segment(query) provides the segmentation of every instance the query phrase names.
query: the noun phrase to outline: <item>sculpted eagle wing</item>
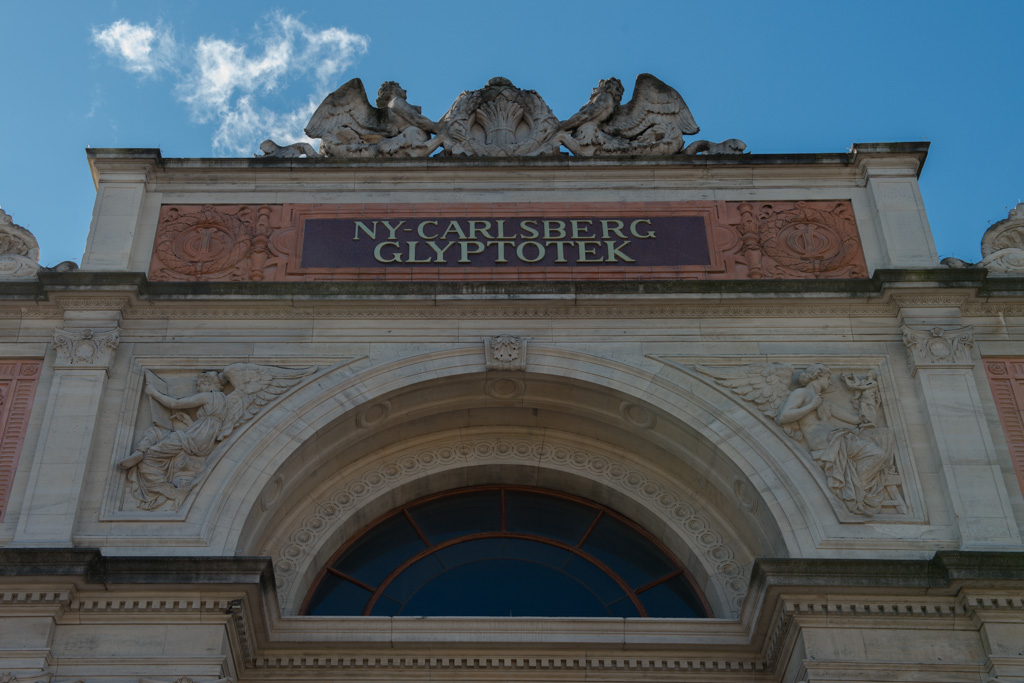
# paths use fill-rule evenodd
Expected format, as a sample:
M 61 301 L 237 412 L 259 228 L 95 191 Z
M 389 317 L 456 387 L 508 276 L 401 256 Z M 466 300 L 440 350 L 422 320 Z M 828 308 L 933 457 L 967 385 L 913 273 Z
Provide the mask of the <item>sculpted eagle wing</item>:
M 644 73 L 637 77 L 632 98 L 627 104 L 619 108 L 615 114 L 602 128 L 606 133 L 634 139 L 653 125 L 660 123 L 669 127 L 676 127 L 683 135 L 693 135 L 700 131 L 685 101 L 678 92 L 653 75 Z
M 274 398 L 296 385 L 300 380 L 316 371 L 318 366 L 297 369 L 283 368 L 247 363 L 235 363 L 224 368 L 223 374 L 235 389 L 226 396 L 227 405 L 226 416 L 219 439 L 225 438 L 238 426 L 249 420 Z
M 392 120 L 387 109 L 379 109 L 370 104 L 360 78 L 354 78 L 326 97 L 313 114 L 304 131 L 311 138 L 329 138 L 355 142 L 374 143 L 385 137 L 391 137 L 401 132 Z
M 714 379 L 745 400 L 753 404 L 770 419 L 775 420 L 779 409 L 790 393 L 795 369 L 788 364 L 778 363 L 759 363 L 736 367 L 715 367 L 700 365 L 695 366 L 697 371 Z

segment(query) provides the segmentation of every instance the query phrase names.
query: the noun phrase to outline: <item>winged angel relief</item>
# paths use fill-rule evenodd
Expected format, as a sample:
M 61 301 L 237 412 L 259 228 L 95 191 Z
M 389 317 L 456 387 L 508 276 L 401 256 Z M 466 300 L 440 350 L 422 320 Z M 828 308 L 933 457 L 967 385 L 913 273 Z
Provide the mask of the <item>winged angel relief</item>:
M 316 371 L 316 366 L 299 369 L 287 369 L 248 363 L 235 363 L 222 370 L 201 372 L 196 380 L 196 393 L 182 398 L 168 396 L 165 382 L 147 370 L 145 392 L 151 399 L 153 425 L 146 429 L 131 455 L 117 464 L 124 470 L 140 509 L 154 510 L 169 502 L 176 511 L 206 469 L 209 457 L 219 443 L 241 425 L 250 420 L 269 402 L 295 385 L 303 378 Z M 229 383 L 234 389 L 229 393 L 224 390 Z
M 879 423 L 880 396 L 877 377 L 873 371 L 859 377 L 851 372 L 840 376 L 846 392 L 839 392 L 831 367 L 820 363 L 812 364 L 800 371 L 784 363 L 762 363 L 736 367 L 695 366 L 698 371 L 717 380 L 782 427 L 786 434 L 804 446 L 825 475 L 828 487 L 852 514 L 865 517 L 884 512 L 905 513 L 907 509 L 901 490 L 903 481 L 896 466 L 894 437 L 891 430 Z
M 733 138 L 718 144 L 702 139 L 684 148 L 683 135 L 694 135 L 700 130 L 682 97 L 676 90 L 649 73 L 639 75 L 631 99 L 623 106 L 624 85 L 617 78 L 601 80 L 588 101 L 572 118 L 559 122 L 537 92 L 518 88 L 505 78 L 492 78 L 483 89 L 462 92 L 438 123 L 424 116 L 420 107 L 408 104 L 406 91 L 393 80 L 382 84 L 374 106 L 369 101 L 361 79 L 353 79 L 328 96 L 315 111 L 304 131 L 309 137 L 322 139 L 317 153 L 306 142 L 281 146 L 269 139 L 260 146 L 265 156 L 288 157 L 426 157 L 440 149 L 443 156 L 526 156 L 558 154 L 563 146 L 576 156 L 613 155 L 729 154 L 742 153 L 746 144 Z

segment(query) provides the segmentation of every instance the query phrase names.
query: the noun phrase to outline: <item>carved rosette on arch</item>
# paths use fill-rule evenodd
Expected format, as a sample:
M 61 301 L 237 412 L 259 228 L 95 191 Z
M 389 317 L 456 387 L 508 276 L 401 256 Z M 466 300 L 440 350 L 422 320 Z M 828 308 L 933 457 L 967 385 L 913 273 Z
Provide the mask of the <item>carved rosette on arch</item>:
M 292 230 L 280 228 L 281 206 L 219 206 L 206 205 L 199 207 L 163 206 L 157 232 L 149 276 L 153 280 L 218 281 L 265 280 L 265 270 L 283 269 L 291 248 Z
M 879 380 L 874 369 L 862 374 L 854 372 L 836 372 L 823 363 L 814 363 L 800 370 L 786 363 L 759 363 L 741 366 L 716 367 L 700 365 L 694 366 L 697 372 L 713 379 L 753 406 L 805 449 L 824 476 L 826 486 L 847 511 L 862 521 L 878 514 L 900 515 L 908 512 L 903 489 L 903 479 L 897 463 L 895 434 L 887 425 L 881 402 Z
M 109 330 L 95 332 L 89 328 L 78 332 L 56 329 L 54 333 L 53 343 L 57 353 L 54 365 L 58 369 L 89 367 L 87 368 L 109 368 L 119 342 L 120 328 L 116 328 Z
M 826 278 L 861 278 L 867 276 L 867 269 L 850 201 L 828 202 L 797 201 L 793 202 L 750 203 L 745 201 L 734 206 L 740 220 L 732 225 L 740 235 L 750 279 Z
M 510 335 L 498 335 L 484 338 L 484 347 L 487 370 L 510 371 L 526 371 L 526 354 L 528 338 Z
M 969 326 L 946 330 L 938 326 L 918 330 L 905 325 L 901 328 L 903 332 L 903 342 L 907 349 L 909 367 L 914 375 L 920 367 L 943 368 L 970 368 L 974 363 L 971 353 L 974 344 L 973 327 Z

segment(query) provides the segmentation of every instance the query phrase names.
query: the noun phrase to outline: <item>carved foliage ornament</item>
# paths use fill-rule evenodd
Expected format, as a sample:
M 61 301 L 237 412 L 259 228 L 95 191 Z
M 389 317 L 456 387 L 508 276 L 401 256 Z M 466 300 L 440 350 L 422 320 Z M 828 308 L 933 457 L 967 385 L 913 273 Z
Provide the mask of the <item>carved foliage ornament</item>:
M 560 123 L 537 92 L 516 87 L 506 77 L 491 78 L 483 89 L 462 92 L 438 123 L 422 115 L 421 107 L 408 104 L 406 91 L 393 80 L 381 85 L 375 105 L 370 104 L 360 78 L 353 79 L 325 98 L 304 129 L 307 136 L 321 139 L 319 157 L 427 157 L 441 149 L 442 156 L 526 156 L 559 154 L 562 147 L 579 156 L 610 155 L 741 154 L 746 146 L 741 140 L 732 139 L 717 143 L 701 139 L 684 148 L 683 137 L 700 131 L 680 93 L 649 73 L 638 75 L 631 100 L 622 105 L 624 89 L 618 78 L 602 79 L 585 105 L 571 118 Z M 313 149 L 305 142 L 281 146 L 269 139 L 260 145 L 265 157 L 313 157 Z
M 914 373 L 921 366 L 941 368 L 958 367 L 971 367 L 974 363 L 970 352 L 974 344 L 973 327 L 969 326 L 947 330 L 940 327 L 917 329 L 904 325 L 902 329 L 903 333 L 903 340 L 908 352 L 908 363 Z
M 498 335 L 484 339 L 486 366 L 487 370 L 504 370 L 521 371 L 526 369 L 526 360 L 527 338 L 510 335 Z
M 818 362 L 800 370 L 783 363 L 759 363 L 736 367 L 695 366 L 698 372 L 712 378 L 752 405 L 781 428 L 788 436 L 806 449 L 825 477 L 827 487 L 851 514 L 864 518 L 881 513 L 907 513 L 903 490 L 903 482 L 896 461 L 894 433 L 885 425 L 877 376 L 873 370 L 862 376 L 852 372 L 836 373 L 827 365 Z
M 167 383 L 151 371 L 147 371 L 145 392 L 150 400 L 152 423 L 142 434 L 131 454 L 117 464 L 125 473 L 138 509 L 155 510 L 169 503 L 176 511 L 209 467 L 209 459 L 219 443 L 229 437 L 238 427 L 252 419 L 271 401 L 297 384 L 300 380 L 316 371 L 316 366 L 297 369 L 282 368 L 246 363 L 234 363 L 220 372 L 213 370 L 200 373 L 196 380 L 196 393 L 180 399 L 167 395 Z M 229 392 L 225 391 L 228 385 L 234 388 Z
M 105 368 L 109 367 L 119 342 L 120 328 L 115 328 L 110 330 L 94 332 L 90 329 L 85 329 L 79 332 L 74 332 L 58 329 L 54 331 L 53 343 L 57 353 L 55 367 L 82 367 Z

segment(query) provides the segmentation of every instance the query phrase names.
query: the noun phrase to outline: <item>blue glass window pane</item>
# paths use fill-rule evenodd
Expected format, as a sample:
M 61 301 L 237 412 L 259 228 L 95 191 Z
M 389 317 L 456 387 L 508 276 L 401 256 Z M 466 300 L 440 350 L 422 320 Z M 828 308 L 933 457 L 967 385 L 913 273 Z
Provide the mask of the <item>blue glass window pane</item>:
M 381 596 L 374 605 L 374 606 L 370 614 L 372 616 L 396 616 L 401 611 L 401 604 L 384 596 Z
M 633 529 L 614 517 L 605 515 L 598 523 L 582 548 L 607 565 L 633 588 L 638 588 L 677 569 L 660 549 Z
M 561 548 L 541 542 L 517 539 L 506 539 L 503 544 L 502 557 L 513 559 L 520 559 L 532 561 L 552 568 L 561 571 L 569 560 L 575 556 L 570 552 Z
M 604 603 L 610 603 L 620 599 L 624 594 L 623 589 L 610 577 L 602 570 L 590 562 L 578 556 L 574 555 L 565 566 L 564 571 L 579 580 L 597 594 Z
M 401 614 L 436 616 L 513 616 L 554 617 L 559 616 L 602 617 L 611 616 L 602 601 L 585 586 L 568 575 L 532 562 L 506 559 L 489 559 L 462 564 L 439 575 L 422 587 L 405 605 Z
M 498 558 L 502 556 L 503 548 L 503 539 L 491 538 L 459 543 L 440 550 L 434 553 L 446 568 L 452 568 L 466 563 L 485 559 Z
M 625 597 L 608 606 L 611 616 L 626 618 L 635 617 L 639 616 L 635 606 L 628 597 Z
M 426 537 L 434 544 L 447 540 L 470 534 L 495 531 L 500 531 L 500 493 L 495 490 L 453 495 L 410 508 L 410 514 Z
M 328 573 L 314 593 L 306 609 L 306 614 L 318 616 L 339 615 L 361 615 L 370 597 L 371 593 L 350 582 Z
M 702 617 L 706 616 L 700 602 L 694 594 L 687 580 L 683 576 L 678 576 L 643 592 L 638 595 L 650 617 L 678 617 L 683 618 Z
M 506 527 L 507 531 L 535 534 L 559 540 L 574 545 L 580 540 L 598 514 L 598 510 L 573 501 L 548 495 L 518 491 L 507 491 L 506 496 Z
M 409 598 L 414 593 L 425 583 L 445 569 L 436 554 L 431 554 L 413 564 L 400 574 L 385 588 L 383 595 L 395 600 L 397 603 L 404 604 Z
M 425 545 L 403 515 L 396 515 L 380 524 L 357 542 L 335 563 L 334 568 L 374 588 L 395 569 L 413 555 L 425 549 Z

